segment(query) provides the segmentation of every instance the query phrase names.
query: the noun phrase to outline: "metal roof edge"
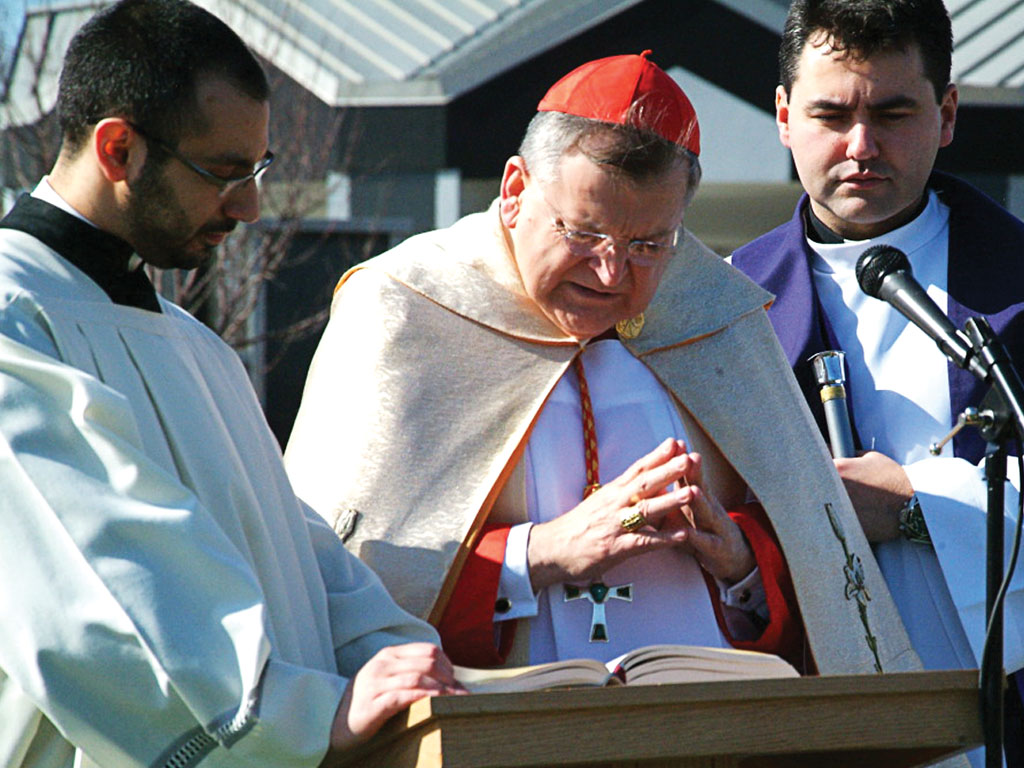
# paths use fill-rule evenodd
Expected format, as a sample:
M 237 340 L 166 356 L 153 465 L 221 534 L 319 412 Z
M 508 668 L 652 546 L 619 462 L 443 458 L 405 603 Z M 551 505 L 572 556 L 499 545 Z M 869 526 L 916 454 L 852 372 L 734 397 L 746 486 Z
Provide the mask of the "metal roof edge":
M 1024 107 L 1024 89 L 1018 88 L 994 86 L 982 86 L 966 84 L 958 84 L 959 106 L 986 106 L 1009 107 Z
M 353 84 L 339 81 L 339 88 L 333 99 L 329 102 L 331 106 L 340 107 L 416 106 L 441 106 L 450 102 L 449 96 L 442 91 L 441 85 L 436 78 L 421 77 L 415 80 L 398 82 L 393 81 L 358 84 Z
M 483 33 L 467 40 L 466 44 L 450 51 L 431 65 L 425 74 L 434 76 L 445 99 L 450 101 L 524 62 L 638 4 L 641 0 L 541 0 L 512 12 L 499 23 L 485 29 Z

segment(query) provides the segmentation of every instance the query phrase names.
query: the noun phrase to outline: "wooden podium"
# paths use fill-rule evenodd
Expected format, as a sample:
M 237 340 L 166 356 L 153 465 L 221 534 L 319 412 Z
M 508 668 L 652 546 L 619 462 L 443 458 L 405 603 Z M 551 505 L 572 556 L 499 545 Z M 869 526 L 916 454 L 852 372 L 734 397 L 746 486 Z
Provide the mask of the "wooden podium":
M 443 697 L 422 700 L 388 723 L 372 741 L 348 756 L 341 765 L 387 768 L 489 768 L 572 766 L 595 768 L 898 768 L 928 764 L 983 743 L 976 670 L 720 682 Z

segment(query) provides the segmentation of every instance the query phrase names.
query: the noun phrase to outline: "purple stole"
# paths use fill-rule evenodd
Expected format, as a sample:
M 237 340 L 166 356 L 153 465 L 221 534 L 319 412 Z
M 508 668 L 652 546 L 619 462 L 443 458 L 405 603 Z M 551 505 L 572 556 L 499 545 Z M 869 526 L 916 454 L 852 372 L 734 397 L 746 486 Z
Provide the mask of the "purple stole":
M 968 317 L 985 316 L 1024 376 L 1024 224 L 973 186 L 948 175 L 934 171 L 928 183 L 950 210 L 947 314 L 955 327 L 962 329 Z M 809 200 L 804 193 L 790 221 L 735 251 L 731 263 L 777 297 L 768 314 L 806 399 L 827 440 L 823 411 L 808 357 L 820 351 L 837 348 L 835 336 L 814 289 L 810 266 L 812 255 L 804 234 L 803 211 Z M 968 406 L 977 406 L 989 387 L 951 362 L 947 367 L 952 416 L 956 417 Z M 975 429 L 963 429 L 953 440 L 954 456 L 978 463 L 984 455 L 985 443 Z M 1006 740 L 1021 739 L 1021 725 L 1007 710 Z M 1024 669 L 1014 674 L 1020 698 L 1024 701 Z M 856 431 L 855 414 L 850 414 Z
M 969 317 L 985 316 L 1019 368 L 1024 371 L 1024 224 L 971 185 L 936 171 L 928 183 L 950 209 L 950 220 L 947 312 L 954 326 L 961 329 Z M 731 263 L 777 297 L 768 314 L 813 413 L 823 427 L 823 412 L 807 359 L 816 352 L 836 348 L 836 340 L 814 289 L 810 266 L 812 254 L 804 235 L 802 212 L 808 198 L 803 195 L 792 220 L 736 251 Z M 956 416 L 969 406 L 978 405 L 988 388 L 971 374 L 949 363 L 947 368 L 952 414 Z M 985 443 L 974 429 L 963 430 L 953 439 L 954 455 L 976 463 L 984 456 Z

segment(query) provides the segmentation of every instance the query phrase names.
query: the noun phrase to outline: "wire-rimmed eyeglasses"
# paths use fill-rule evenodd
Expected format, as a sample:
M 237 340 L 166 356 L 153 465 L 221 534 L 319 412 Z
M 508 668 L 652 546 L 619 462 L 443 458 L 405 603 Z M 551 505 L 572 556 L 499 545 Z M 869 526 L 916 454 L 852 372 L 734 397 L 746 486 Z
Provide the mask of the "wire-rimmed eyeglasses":
M 148 132 L 132 122 L 127 123 L 135 132 L 167 154 L 179 161 L 206 181 L 217 188 L 220 196 L 226 196 L 232 191 L 252 180 L 258 179 L 267 168 L 271 165 L 275 158 L 275 154 L 268 149 L 263 157 L 256 163 L 251 171 L 240 176 L 225 177 L 210 171 L 198 165 L 184 156 L 175 149 L 165 142 L 153 136 Z
M 607 259 L 617 243 L 622 243 L 623 239 L 604 233 L 568 228 L 557 209 L 547 200 L 546 196 L 542 196 L 546 205 L 555 216 L 551 220 L 553 228 L 565 242 L 571 253 L 582 258 L 592 258 Z M 653 267 L 675 254 L 679 233 L 678 226 L 665 241 L 657 241 L 642 239 L 631 239 L 626 242 L 626 259 L 636 266 L 643 267 Z

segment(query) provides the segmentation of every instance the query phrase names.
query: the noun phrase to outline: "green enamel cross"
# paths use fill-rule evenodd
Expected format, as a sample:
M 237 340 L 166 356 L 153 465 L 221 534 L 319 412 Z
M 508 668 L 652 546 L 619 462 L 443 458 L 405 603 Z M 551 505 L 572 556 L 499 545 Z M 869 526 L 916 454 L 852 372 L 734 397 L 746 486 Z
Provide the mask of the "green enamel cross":
M 593 605 L 590 635 L 590 642 L 608 642 L 608 637 L 605 606 L 605 601 L 610 598 L 632 602 L 632 584 L 610 587 L 598 581 L 586 588 L 574 585 L 564 584 L 563 603 L 578 599 L 585 599 Z

